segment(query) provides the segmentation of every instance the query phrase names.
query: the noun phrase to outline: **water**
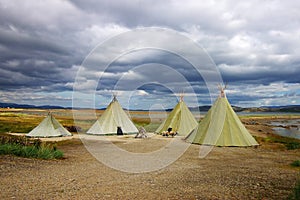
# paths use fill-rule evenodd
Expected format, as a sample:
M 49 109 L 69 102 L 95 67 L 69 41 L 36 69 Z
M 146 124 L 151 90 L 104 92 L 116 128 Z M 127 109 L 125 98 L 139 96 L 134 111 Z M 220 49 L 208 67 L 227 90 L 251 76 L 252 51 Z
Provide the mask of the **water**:
M 281 136 L 294 138 L 299 139 L 300 139 L 300 132 L 298 127 L 298 129 L 296 128 L 291 128 L 289 129 L 281 127 L 276 127 L 272 129 L 276 132 L 275 133 Z
M 237 115 L 242 116 L 300 116 L 300 113 L 299 112 L 295 113 L 287 112 L 236 112 Z
M 289 137 L 293 138 L 300 139 L 300 120 L 298 119 L 290 119 L 292 120 L 275 121 L 271 122 L 270 125 L 275 126 L 277 126 L 272 129 L 276 132 L 275 133 L 281 136 Z
M 276 126 L 300 126 L 300 119 L 289 119 L 285 120 L 277 121 L 273 121 L 269 124 L 271 125 Z

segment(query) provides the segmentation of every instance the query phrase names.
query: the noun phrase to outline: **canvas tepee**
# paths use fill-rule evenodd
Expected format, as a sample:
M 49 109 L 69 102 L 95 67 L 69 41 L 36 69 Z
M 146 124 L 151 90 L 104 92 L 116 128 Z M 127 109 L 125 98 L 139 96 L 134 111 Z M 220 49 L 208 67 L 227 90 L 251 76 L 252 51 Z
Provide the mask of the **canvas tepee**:
M 177 132 L 178 135 L 184 136 L 188 134 L 197 127 L 198 124 L 195 118 L 183 100 L 183 95 L 180 96 L 180 100 L 178 103 L 171 112 L 161 125 L 159 126 L 155 132 L 160 134 L 166 131 L 171 127 L 173 132 Z
M 138 130 L 122 108 L 117 99 L 116 100 L 116 95 L 114 95 L 113 99 L 102 115 L 99 118 L 92 126 L 87 132 L 87 134 L 103 135 L 108 134 L 116 134 L 120 135 L 125 134 L 134 134 L 138 133 Z
M 226 97 L 224 90 L 226 87 L 219 86 L 220 90 L 220 95 L 210 109 L 204 118 L 200 122 L 197 129 L 196 129 L 190 134 L 186 137 L 186 141 L 191 143 L 208 145 L 221 146 L 254 146 L 258 144 L 242 123 L 232 108 Z
M 72 134 L 63 127 L 53 116 L 50 112 L 49 112 L 47 117 L 36 127 L 25 136 L 32 137 L 55 137 L 68 136 L 72 136 Z

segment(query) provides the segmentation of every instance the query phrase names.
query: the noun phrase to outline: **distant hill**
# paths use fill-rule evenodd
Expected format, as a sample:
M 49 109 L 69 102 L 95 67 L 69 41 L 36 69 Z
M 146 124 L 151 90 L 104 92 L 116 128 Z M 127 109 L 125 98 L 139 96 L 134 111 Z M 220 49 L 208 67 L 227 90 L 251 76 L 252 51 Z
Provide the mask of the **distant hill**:
M 251 107 L 245 108 L 232 105 L 233 110 L 236 112 L 300 112 L 300 105 L 295 105 L 277 106 L 271 106 L 255 107 Z M 189 109 L 192 111 L 197 111 L 199 110 L 203 112 L 207 112 L 210 108 L 212 106 L 208 106 L 209 105 L 205 106 L 199 106 L 199 108 L 195 108 L 195 107 Z
M 0 101 L 0 108 L 29 108 L 44 109 L 65 109 L 64 107 L 58 106 L 45 105 L 39 106 L 24 104 L 8 103 L 1 103 Z
M 284 106 L 264 106 L 259 108 L 261 109 L 265 111 L 265 110 L 269 112 L 300 112 L 300 105 L 288 105 Z
M 252 107 L 244 108 L 232 105 L 232 109 L 233 108 L 235 112 L 284 112 L 300 112 L 300 105 L 294 105 L 276 106 L 272 106 Z M 72 109 L 71 107 L 67 107 L 57 106 L 46 105 L 38 106 L 25 104 L 7 103 L 1 103 L 0 101 L 0 108 L 26 108 L 45 109 Z M 206 105 L 205 106 L 193 107 L 190 108 L 190 110 L 196 112 L 196 111 L 207 112 L 210 108 L 212 106 Z M 173 107 L 169 109 L 163 110 L 164 111 L 172 111 Z M 102 108 L 98 110 L 105 110 L 105 108 Z M 81 108 L 77 108 L 75 109 L 79 109 Z M 146 111 L 148 110 L 144 110 L 142 111 Z M 133 111 L 132 108 L 131 111 Z M 161 110 L 156 110 L 159 111 Z

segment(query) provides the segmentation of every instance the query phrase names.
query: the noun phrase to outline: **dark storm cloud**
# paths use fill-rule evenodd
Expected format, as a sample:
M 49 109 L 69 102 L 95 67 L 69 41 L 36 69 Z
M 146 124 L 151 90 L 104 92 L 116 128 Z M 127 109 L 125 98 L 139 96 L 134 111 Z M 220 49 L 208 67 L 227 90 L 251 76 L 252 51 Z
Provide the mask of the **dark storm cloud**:
M 20 51 L 24 51 L 35 52 L 44 51 L 50 53 L 60 54 L 64 55 L 68 54 L 68 50 L 57 44 L 56 45 L 54 41 L 49 41 L 45 38 L 39 38 L 18 33 L 12 31 L 2 30 L 4 29 L 0 30 L 0 43 L 7 48 L 14 50 Z
M 79 53 L 72 49 L 72 39 L 67 39 L 70 30 L 63 26 L 58 28 L 56 31 L 48 28 L 51 27 L 58 27 L 57 20 L 53 19 L 52 12 L 53 8 L 37 3 L 30 6 L 29 2 L 25 3 L 15 4 L 11 1 L 0 2 L 1 17 L 0 24 L 0 67 L 1 73 L 0 82 L 2 90 L 17 90 L 31 89 L 32 92 L 46 91 L 55 92 L 73 89 L 64 85 L 73 82 L 76 71 L 76 66 L 82 58 Z M 65 32 L 64 34 L 60 34 L 60 31 Z M 26 10 L 26 7 L 33 9 Z M 47 10 L 49 12 L 42 12 Z
M 287 83 L 299 83 L 300 79 L 298 74 L 300 74 L 300 69 L 297 69 L 297 67 L 293 67 L 289 64 L 288 67 L 284 66 L 277 67 L 273 66 L 237 66 L 221 65 L 220 68 L 222 75 L 224 81 L 234 83 L 232 82 L 254 83 L 252 82 L 259 84 L 270 84 L 270 83 L 283 81 Z
M 153 63 L 153 65 L 149 65 L 149 71 L 155 71 L 160 72 L 160 65 L 154 65 L 159 64 L 165 65 L 176 71 L 181 74 L 190 82 L 197 81 L 201 82 L 203 80 L 196 68 L 184 58 L 179 55 L 174 54 L 174 53 L 163 50 L 157 49 L 143 49 L 136 51 L 132 52 L 121 57 L 110 64 L 106 70 L 107 72 L 114 73 L 126 72 L 136 67 L 146 64 Z M 163 76 L 162 79 L 169 79 L 166 73 L 164 78 Z M 147 78 L 147 71 L 144 71 L 143 73 Z

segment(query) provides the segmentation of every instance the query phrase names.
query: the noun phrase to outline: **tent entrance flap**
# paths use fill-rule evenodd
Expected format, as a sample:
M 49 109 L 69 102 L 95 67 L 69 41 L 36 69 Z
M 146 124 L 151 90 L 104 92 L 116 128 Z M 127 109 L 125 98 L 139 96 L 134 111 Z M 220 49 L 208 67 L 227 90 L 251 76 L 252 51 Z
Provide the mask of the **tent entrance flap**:
M 117 128 L 117 135 L 123 135 L 123 132 L 121 127 L 119 125 Z

